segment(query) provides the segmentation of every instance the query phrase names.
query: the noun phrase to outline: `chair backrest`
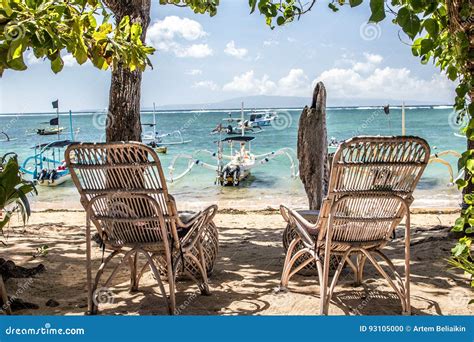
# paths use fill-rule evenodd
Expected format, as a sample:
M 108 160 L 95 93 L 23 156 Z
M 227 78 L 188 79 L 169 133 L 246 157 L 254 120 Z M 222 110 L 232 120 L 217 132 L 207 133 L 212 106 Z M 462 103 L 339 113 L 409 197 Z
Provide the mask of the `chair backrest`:
M 177 213 L 173 201 L 168 193 L 165 179 L 159 158 L 153 149 L 141 143 L 135 142 L 120 142 L 116 143 L 82 143 L 69 145 L 65 153 L 65 157 L 72 179 L 80 194 L 82 206 L 90 213 L 92 221 L 101 233 L 105 233 L 106 242 L 115 244 L 157 242 L 162 239 L 164 234 L 177 243 L 178 239 L 176 228 Z
M 430 148 L 426 141 L 418 137 L 405 136 L 393 137 L 371 136 L 351 138 L 340 145 L 334 156 L 328 190 L 328 196 L 321 214 L 327 217 L 332 213 L 333 219 L 333 239 L 341 241 L 359 241 L 388 240 L 392 234 L 393 230 L 400 222 L 412 201 L 412 194 L 429 160 Z

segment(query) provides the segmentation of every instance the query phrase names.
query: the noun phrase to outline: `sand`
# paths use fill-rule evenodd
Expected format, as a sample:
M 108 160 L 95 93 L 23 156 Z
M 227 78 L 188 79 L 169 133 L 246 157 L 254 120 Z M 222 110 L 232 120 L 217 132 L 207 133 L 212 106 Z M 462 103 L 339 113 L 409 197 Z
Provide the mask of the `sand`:
M 276 293 L 284 257 L 282 242 L 282 233 L 285 223 L 279 214 L 273 211 L 236 212 L 222 211 L 215 218 L 220 233 L 220 250 L 213 274 L 210 279 L 211 296 L 201 296 L 193 282 L 178 282 L 177 295 L 178 312 L 182 315 L 313 315 L 319 312 L 318 282 L 315 276 L 295 276 L 290 283 L 288 293 Z M 85 244 L 84 211 L 41 211 L 34 212 L 26 228 L 12 226 L 6 233 L 6 247 L 1 247 L 1 256 L 28 268 L 43 263 L 47 270 L 29 279 L 9 279 L 6 284 L 9 295 L 17 295 L 23 299 L 38 305 L 39 309 L 26 309 L 13 312 L 22 315 L 84 315 L 86 299 Z M 458 214 L 454 211 L 425 211 L 418 209 L 412 215 L 412 310 L 414 315 L 473 315 L 474 305 L 467 306 L 472 293 L 468 285 L 468 278 L 460 270 L 449 268 L 446 261 L 456 240 L 449 231 Z M 401 313 L 400 303 L 394 293 L 372 267 L 367 266 L 365 282 L 361 287 L 352 287 L 352 276 L 348 271 L 342 275 L 330 308 L 330 315 L 397 315 Z M 110 289 L 106 301 L 100 308 L 101 314 L 114 315 L 157 315 L 166 314 L 164 302 L 149 271 L 141 282 L 140 292 L 128 293 L 129 273 L 124 269 L 119 275 Z M 397 228 L 397 238 L 388 244 L 386 252 L 398 267 L 403 265 L 403 225 Z M 100 249 L 94 244 L 93 256 L 94 266 L 98 268 L 102 255 Z M 38 255 L 37 249 L 44 245 L 48 246 L 46 255 Z M 46 302 L 52 299 L 60 305 L 54 307 L 46 306 Z

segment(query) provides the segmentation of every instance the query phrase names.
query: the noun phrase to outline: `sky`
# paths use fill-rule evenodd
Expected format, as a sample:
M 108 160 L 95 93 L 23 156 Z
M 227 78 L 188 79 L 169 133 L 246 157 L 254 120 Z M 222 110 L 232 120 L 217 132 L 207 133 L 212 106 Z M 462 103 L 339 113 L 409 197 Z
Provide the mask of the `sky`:
M 412 56 L 408 38 L 388 18 L 378 25 L 367 23 L 370 13 L 367 2 L 356 8 L 344 8 L 335 14 L 328 8 L 326 0 L 318 2 L 313 9 L 299 20 L 273 30 L 265 25 L 264 17 L 256 13 L 249 15 L 248 0 L 233 0 L 221 1 L 216 17 L 194 14 L 190 9 L 161 4 L 153 0 L 152 17 L 146 40 L 158 50 L 151 58 L 153 69 L 147 69 L 143 77 L 141 106 L 148 109 L 154 105 L 212 103 L 236 97 L 260 95 L 310 96 L 315 82 L 323 81 L 327 89 L 329 105 L 356 105 L 369 102 L 374 104 L 407 102 L 428 103 L 453 103 L 454 85 L 432 64 L 422 65 L 417 57 Z M 110 71 L 99 71 L 89 63 L 79 66 L 69 53 L 64 55 L 65 66 L 62 72 L 56 75 L 50 70 L 49 62 L 36 59 L 27 51 L 28 70 L 22 72 L 7 70 L 0 80 L 0 113 L 19 113 L 51 111 L 51 100 L 60 99 L 61 110 L 76 110 L 103 109 L 107 107 L 110 82 Z

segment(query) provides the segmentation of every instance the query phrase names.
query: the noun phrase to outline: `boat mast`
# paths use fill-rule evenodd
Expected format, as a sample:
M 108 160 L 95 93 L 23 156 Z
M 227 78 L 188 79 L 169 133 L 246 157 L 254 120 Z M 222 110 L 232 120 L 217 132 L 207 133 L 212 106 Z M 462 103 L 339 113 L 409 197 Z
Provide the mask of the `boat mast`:
M 56 112 L 57 116 L 57 132 L 58 140 L 60 140 L 60 133 L 59 116 L 59 101 L 57 100 Z
M 406 103 L 402 102 L 402 136 L 405 136 L 406 135 L 405 118 L 405 104 Z
M 153 125 L 154 137 L 155 141 L 157 136 L 156 125 L 156 118 L 155 114 L 156 115 L 155 111 L 156 109 L 155 102 L 153 102 Z
M 241 105 L 241 136 L 243 137 L 245 133 L 244 118 L 244 103 L 242 100 Z
M 71 141 L 74 141 L 74 134 L 73 127 L 72 116 L 72 112 L 70 109 L 69 114 L 70 130 L 70 135 Z

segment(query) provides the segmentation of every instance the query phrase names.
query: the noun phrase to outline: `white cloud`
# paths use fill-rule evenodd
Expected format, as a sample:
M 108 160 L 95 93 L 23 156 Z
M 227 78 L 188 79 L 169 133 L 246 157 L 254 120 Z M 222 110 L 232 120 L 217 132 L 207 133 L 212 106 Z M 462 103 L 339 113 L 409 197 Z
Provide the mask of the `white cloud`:
M 150 26 L 147 33 L 147 43 L 153 46 L 160 52 L 170 52 L 181 58 L 189 57 L 196 58 L 201 58 L 209 56 L 214 53 L 208 44 L 203 43 L 188 45 L 182 42 L 190 42 L 195 41 L 208 35 L 204 30 L 202 26 L 199 22 L 187 18 L 183 18 L 176 16 L 166 16 L 163 20 L 159 20 Z
M 275 82 L 270 79 L 268 75 L 264 75 L 260 78 L 256 77 L 253 70 L 247 72 L 240 75 L 234 76 L 232 81 L 224 85 L 223 90 L 254 94 L 279 95 L 284 95 L 295 96 L 306 95 L 309 93 L 311 84 L 308 78 L 302 69 L 291 69 L 287 75 Z
M 193 41 L 206 36 L 207 34 L 199 22 L 187 18 L 183 18 L 176 16 L 168 16 L 161 20 L 157 21 L 151 25 L 147 32 L 147 36 L 152 42 L 168 40 L 169 41 L 173 40 L 177 37 L 183 38 L 189 41 Z
M 229 43 L 227 43 L 226 47 L 224 50 L 225 53 L 231 56 L 238 58 L 242 58 L 246 56 L 248 52 L 249 51 L 245 48 L 237 48 L 233 39 Z
M 263 75 L 263 77 L 259 79 L 254 76 L 254 71 L 252 70 L 240 75 L 234 76 L 232 81 L 224 85 L 223 88 L 224 91 L 232 91 L 245 93 L 262 94 L 268 94 L 273 93 L 276 89 L 276 85 L 273 81 L 269 80 L 268 75 Z
M 198 69 L 193 69 L 186 71 L 185 74 L 193 76 L 201 75 L 202 74 L 202 70 Z
M 215 82 L 207 80 L 203 81 L 195 82 L 192 87 L 195 88 L 203 88 L 213 90 L 217 90 L 218 88 L 217 84 Z
M 36 58 L 33 52 L 31 51 L 27 53 L 26 58 L 26 64 L 30 65 L 39 64 L 44 60 L 40 58 Z
M 429 102 L 433 100 L 433 89 L 436 89 L 436 99 L 442 101 L 448 101 L 452 96 L 454 85 L 443 75 L 437 74 L 433 75 L 431 79 L 421 79 L 414 75 L 406 68 L 398 68 L 384 67 L 380 66 L 383 60 L 382 56 L 377 55 L 365 54 L 365 61 L 361 62 L 352 61 L 350 66 L 333 68 L 325 71 L 313 81 L 313 85 L 319 81 L 323 81 L 331 98 L 350 99 L 408 100 L 425 101 Z
M 280 43 L 276 40 L 272 39 L 268 40 L 263 41 L 263 45 L 266 46 L 280 45 L 278 44 Z
M 187 46 L 185 47 L 181 46 L 177 48 L 174 52 L 177 57 L 183 58 L 187 57 L 198 58 L 202 58 L 210 56 L 213 54 L 213 50 L 207 45 L 209 44 L 192 44 L 194 45 Z
M 302 69 L 291 69 L 287 75 L 281 78 L 278 82 L 278 93 L 291 96 L 303 95 L 302 96 L 310 94 L 310 84 L 309 80 L 307 76 Z
M 80 65 L 77 62 L 75 58 L 72 54 L 67 54 L 63 56 L 62 57 L 64 64 L 65 67 L 72 67 Z
M 252 70 L 233 77 L 232 81 L 223 86 L 224 91 L 252 94 L 279 95 L 304 96 L 309 97 L 316 82 L 323 81 L 328 91 L 328 96 L 333 100 L 353 100 L 355 105 L 360 100 L 370 100 L 385 101 L 392 100 L 418 101 L 429 102 L 433 100 L 434 92 L 438 102 L 449 102 L 453 95 L 455 84 L 451 82 L 443 75 L 435 73 L 430 79 L 423 79 L 413 75 L 408 68 L 395 68 L 383 65 L 383 56 L 371 54 L 365 54 L 359 61 L 354 59 L 346 60 L 345 66 L 340 66 L 324 71 L 312 82 L 302 69 L 298 68 L 291 69 L 286 75 L 274 81 L 266 74 L 260 77 Z

